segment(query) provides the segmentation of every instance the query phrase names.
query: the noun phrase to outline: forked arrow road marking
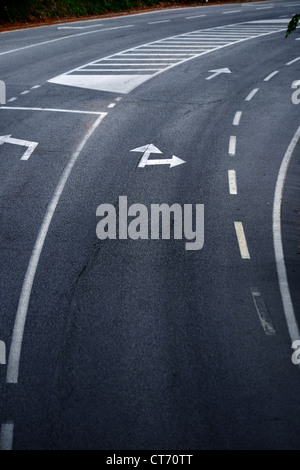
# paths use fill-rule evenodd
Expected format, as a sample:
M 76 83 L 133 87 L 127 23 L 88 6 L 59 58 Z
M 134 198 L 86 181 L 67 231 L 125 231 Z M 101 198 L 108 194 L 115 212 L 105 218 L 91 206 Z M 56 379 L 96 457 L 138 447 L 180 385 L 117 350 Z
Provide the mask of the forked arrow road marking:
M 231 73 L 230 69 L 226 68 L 222 68 L 224 69 L 209 70 L 211 71 L 208 71 L 214 74 L 206 78 L 206 80 L 210 80 L 223 73 L 227 74 L 231 74 Z
M 151 144 L 131 150 L 131 152 L 143 152 L 143 155 L 140 161 L 138 166 L 139 168 L 143 168 L 147 165 L 170 165 L 170 168 L 186 163 L 185 161 L 179 158 L 174 155 L 173 154 L 172 159 L 163 159 L 149 160 L 149 156 L 153 153 L 154 154 L 162 154 L 162 153 L 157 147 L 152 144 Z
M 17 139 L 12 138 L 10 134 L 5 136 L 0 136 L 0 145 L 5 144 L 3 143 L 8 143 L 21 146 L 28 147 L 28 148 L 21 158 L 21 160 L 26 161 L 28 160 L 38 145 L 38 143 Z

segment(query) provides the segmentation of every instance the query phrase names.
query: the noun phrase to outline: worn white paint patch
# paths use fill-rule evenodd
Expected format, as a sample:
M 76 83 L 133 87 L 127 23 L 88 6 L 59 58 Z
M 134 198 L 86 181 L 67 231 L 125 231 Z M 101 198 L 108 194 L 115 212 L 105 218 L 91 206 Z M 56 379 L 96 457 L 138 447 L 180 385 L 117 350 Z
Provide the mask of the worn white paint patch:
M 1 428 L 0 443 L 0 450 L 3 451 L 11 451 L 13 447 L 13 442 L 14 424 L 11 422 L 6 423 L 2 424 Z

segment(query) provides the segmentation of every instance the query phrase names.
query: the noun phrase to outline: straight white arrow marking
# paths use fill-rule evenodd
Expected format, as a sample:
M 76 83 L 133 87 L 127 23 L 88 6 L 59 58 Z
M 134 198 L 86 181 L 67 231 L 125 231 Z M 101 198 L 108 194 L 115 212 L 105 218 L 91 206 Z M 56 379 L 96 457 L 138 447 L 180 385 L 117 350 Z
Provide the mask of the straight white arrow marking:
M 148 160 L 146 164 L 147 165 L 170 165 L 170 168 L 186 163 L 186 162 L 179 158 L 173 155 L 172 159 L 166 159 Z
M 28 147 L 28 148 L 21 158 L 21 160 L 26 161 L 28 160 L 38 145 L 38 143 L 17 139 L 12 138 L 10 134 L 5 136 L 0 136 L 0 146 L 4 143 L 8 143 L 20 146 Z
M 223 73 L 227 74 L 231 74 L 232 73 L 229 68 L 225 68 L 221 69 L 211 70 L 209 72 L 213 73 L 214 74 L 206 78 L 206 80 L 210 80 Z

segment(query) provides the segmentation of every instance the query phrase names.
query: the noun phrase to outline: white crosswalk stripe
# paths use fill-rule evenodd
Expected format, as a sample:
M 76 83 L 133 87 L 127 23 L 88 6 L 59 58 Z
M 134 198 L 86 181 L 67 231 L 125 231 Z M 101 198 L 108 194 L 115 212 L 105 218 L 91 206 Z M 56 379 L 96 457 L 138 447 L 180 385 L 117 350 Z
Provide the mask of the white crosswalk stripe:
M 146 44 L 92 62 L 49 80 L 50 83 L 90 89 L 94 90 L 121 93 L 128 93 L 151 78 L 175 66 L 213 51 L 254 38 L 282 31 L 285 29 L 282 23 L 278 25 L 277 21 L 266 20 L 266 23 L 244 23 L 219 27 L 203 30 L 195 31 Z

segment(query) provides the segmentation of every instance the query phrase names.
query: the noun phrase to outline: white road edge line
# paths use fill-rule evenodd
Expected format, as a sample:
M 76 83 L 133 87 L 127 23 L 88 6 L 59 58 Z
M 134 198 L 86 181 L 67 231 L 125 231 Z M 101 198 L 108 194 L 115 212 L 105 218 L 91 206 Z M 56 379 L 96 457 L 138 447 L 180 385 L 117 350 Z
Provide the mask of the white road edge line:
M 241 255 L 242 259 L 250 259 L 250 256 L 248 248 L 244 230 L 242 222 L 234 222 L 236 233 L 239 245 Z
M 124 25 L 126 26 L 108 28 L 100 29 L 95 31 L 91 31 L 65 36 L 51 40 L 26 46 L 24 46 L 20 48 L 14 49 L 0 53 L 0 56 L 12 53 L 17 52 L 35 47 L 44 45 L 76 37 L 93 34 L 100 32 L 127 28 L 134 27 L 134 25 Z
M 293 153 L 300 138 L 300 126 L 294 136 L 285 154 L 280 168 L 276 185 L 273 208 L 273 235 L 274 247 L 277 270 L 279 285 L 283 304 L 284 312 L 290 337 L 293 342 L 300 339 L 299 329 L 296 318 L 289 288 L 283 250 L 281 224 L 281 213 L 284 188 L 288 169 Z
M 229 155 L 234 156 L 235 156 L 236 152 L 236 146 L 237 140 L 236 136 L 232 136 L 230 137 L 229 148 Z
M 228 172 L 229 190 L 230 194 L 233 195 L 237 195 L 237 186 L 236 175 L 236 171 L 234 170 L 229 170 Z
M 42 224 L 31 256 L 21 292 L 13 333 L 8 362 L 7 375 L 6 379 L 7 383 L 14 384 L 18 383 L 21 352 L 25 327 L 28 311 L 31 294 L 40 258 L 47 235 L 53 218 L 63 192 L 70 175 L 83 149 L 92 135 L 98 127 L 102 121 L 108 114 L 104 113 L 98 117 L 94 124 L 89 130 L 68 163 L 60 179 L 46 213 Z
M 1 425 L 0 446 L 0 450 L 3 451 L 11 451 L 13 448 L 13 439 L 14 425 L 12 422 L 8 422 Z
M 258 88 L 253 90 L 252 91 L 247 97 L 245 100 L 246 101 L 251 101 L 252 99 L 256 94 L 259 90 Z
M 270 81 L 271 79 L 279 73 L 279 71 L 275 71 L 273 72 L 267 76 L 264 80 L 266 82 Z
M 260 292 L 256 289 L 252 289 L 252 295 L 255 306 L 261 323 L 264 331 L 266 335 L 271 336 L 275 335 L 276 331 L 270 318 L 269 313 L 263 298 Z
M 240 124 L 241 116 L 242 118 L 242 113 L 243 112 L 239 111 L 237 112 L 236 113 L 233 121 L 233 125 L 236 126 L 238 126 Z
M 104 114 L 103 112 L 81 111 L 82 110 L 72 110 L 48 108 L 34 108 L 28 107 L 30 108 L 24 107 L 14 107 L 2 106 L 1 108 L 0 106 L 0 110 L 8 110 L 29 111 L 50 112 L 68 113 L 73 114 L 94 115 L 96 115 L 100 116 Z

